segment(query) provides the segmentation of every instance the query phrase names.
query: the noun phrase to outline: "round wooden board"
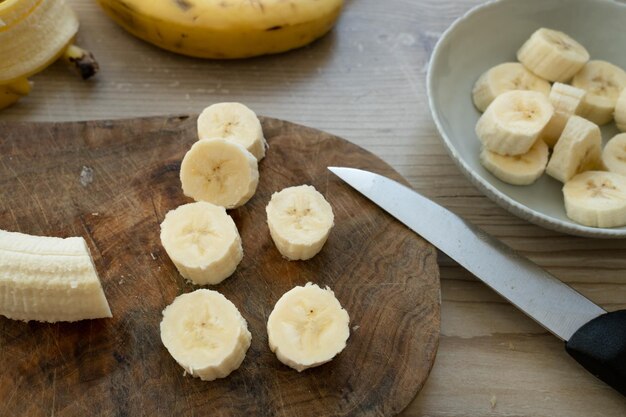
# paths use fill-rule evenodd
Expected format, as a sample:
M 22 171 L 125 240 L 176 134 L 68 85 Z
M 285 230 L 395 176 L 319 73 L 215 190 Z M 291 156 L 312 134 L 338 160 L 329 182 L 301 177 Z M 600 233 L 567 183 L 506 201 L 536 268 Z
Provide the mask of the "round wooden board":
M 0 123 L 0 228 L 34 234 L 63 236 L 80 235 L 87 239 L 113 313 L 113 319 L 51 324 L 17 322 L 0 317 L 0 415 L 15 416 L 231 416 L 254 415 L 283 416 L 375 416 L 396 414 L 406 407 L 425 382 L 437 352 L 440 322 L 440 292 L 436 250 L 326 170 L 327 165 L 362 167 L 405 182 L 394 170 L 377 157 L 344 140 L 316 130 L 274 119 L 262 119 L 270 148 L 259 166 L 261 178 L 256 195 L 243 207 L 230 211 L 242 236 L 245 256 L 234 275 L 214 288 L 230 299 L 247 319 L 253 340 L 242 367 L 225 379 L 207 383 L 185 375 L 160 342 L 159 327 L 162 309 L 180 294 L 198 288 L 183 281 L 159 242 L 159 226 L 167 211 L 190 201 L 181 192 L 178 176 L 181 158 L 196 138 L 195 117 L 183 116 L 109 121 L 33 124 Z M 328 364 L 299 373 L 281 364 L 267 346 L 266 320 L 279 296 L 293 287 L 309 282 L 331 287 L 350 315 L 352 331 L 346 349 Z M 273 245 L 266 224 L 265 207 L 272 193 L 285 187 L 311 183 L 327 198 L 334 210 L 336 224 L 323 250 L 310 261 L 290 262 L 283 259 Z

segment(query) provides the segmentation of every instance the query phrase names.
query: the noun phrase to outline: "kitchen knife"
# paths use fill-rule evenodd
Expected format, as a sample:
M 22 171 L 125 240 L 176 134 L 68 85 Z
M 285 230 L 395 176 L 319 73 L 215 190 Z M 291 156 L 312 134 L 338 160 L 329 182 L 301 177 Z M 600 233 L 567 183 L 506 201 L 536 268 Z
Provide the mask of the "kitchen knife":
M 568 353 L 590 372 L 626 396 L 626 310 L 607 312 L 526 258 L 465 220 L 407 187 L 378 174 L 352 168 L 328 167 L 333 173 L 394 217 L 445 253 L 555 335 L 565 341 L 565 347 Z

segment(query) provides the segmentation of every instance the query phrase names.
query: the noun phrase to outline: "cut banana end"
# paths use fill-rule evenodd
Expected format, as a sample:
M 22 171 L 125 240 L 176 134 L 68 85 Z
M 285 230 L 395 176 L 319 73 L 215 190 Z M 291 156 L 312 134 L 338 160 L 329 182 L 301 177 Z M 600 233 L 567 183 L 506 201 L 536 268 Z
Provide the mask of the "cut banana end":
M 244 359 L 251 342 L 251 335 L 247 327 L 247 323 L 233 303 L 217 292 L 205 289 L 200 289 L 193 292 L 178 296 L 163 312 L 163 318 L 160 325 L 161 340 L 171 355 L 176 361 L 188 373 L 203 380 L 208 381 L 226 377 L 240 366 Z
M 553 82 L 568 82 L 586 64 L 590 57 L 589 54 L 585 48 L 565 33 L 544 28 L 541 28 L 534 32 L 531 36 L 523 45 L 517 53 L 518 60 L 529 70 L 540 77 Z
M 592 227 L 617 227 L 626 225 L 626 177 L 616 173 L 599 171 L 588 171 L 576 176 L 566 183 L 563 190 L 566 212 L 568 217 L 581 224 Z
M 265 155 L 266 142 L 264 136 L 261 124 L 256 114 L 246 106 L 240 103 L 217 103 L 206 108 L 200 115 L 197 122 L 198 136 L 200 139 L 223 138 L 237 143 L 245 148 L 260 161 Z
M 328 237 L 334 221 L 334 216 L 331 206 L 325 199 L 312 185 L 302 185 L 284 189 L 274 194 L 266 208 L 267 220 L 271 236 L 279 252 L 286 258 L 290 260 L 307 260 L 319 253 Z
M 514 185 L 528 185 L 533 183 L 544 173 L 546 165 L 548 161 L 549 151 L 548 147 L 542 140 L 538 140 L 526 154 L 513 156 L 505 156 L 497 154 L 483 148 L 480 157 L 481 164 L 496 177 L 505 182 Z
M 73 321 L 111 317 L 111 312 L 86 243 L 82 237 L 61 238 L 29 235 L 0 230 L 0 314 L 12 319 L 27 321 L 31 320 L 44 322 Z
M 223 139 L 202 139 L 195 143 L 185 155 L 181 165 L 180 177 L 184 194 L 198 201 L 206 201 L 229 209 L 238 207 L 246 203 L 255 193 L 259 179 L 258 167 L 256 158 L 239 144 Z
M 626 132 L 626 87 L 620 95 L 617 101 L 614 114 L 614 118 L 618 129 L 622 132 Z
M 621 134 L 617 135 L 608 142 L 604 148 L 602 155 L 602 159 L 605 166 L 609 171 L 626 176 L 626 133 Z
M 600 126 L 610 122 L 612 120 L 618 98 L 623 90 L 626 88 L 626 72 L 620 68 L 608 62 L 596 60 L 594 61 L 589 61 L 573 79 L 571 84 L 575 87 L 585 90 L 587 93 L 578 114 Z
M 314 284 L 308 283 L 304 287 L 298 286 L 287 292 L 279 299 L 269 317 L 267 326 L 269 345 L 271 349 L 282 363 L 300 372 L 306 369 L 326 363 L 331 360 L 345 348 L 349 333 L 349 315 L 336 298 L 334 294 L 329 288 L 323 289 Z
M 550 92 L 549 99 L 554 108 L 554 112 L 553 116 L 544 129 L 541 136 L 548 146 L 554 147 L 561 135 L 569 118 L 577 113 L 586 94 L 584 90 L 561 83 L 554 83 Z
M 473 101 L 478 110 L 484 112 L 494 99 L 501 94 L 508 91 L 517 90 L 529 90 L 541 92 L 547 96 L 550 92 L 550 83 L 540 78 L 529 71 L 521 63 L 504 63 L 491 68 L 487 71 L 478 79 L 473 88 Z
M 498 96 L 482 115 L 476 126 L 476 133 L 486 149 L 502 155 L 521 155 L 527 153 L 536 141 L 544 128 L 553 115 L 553 108 L 548 99 L 544 94 L 534 91 L 509 91 Z
M 571 178 L 580 173 L 586 171 L 603 168 L 601 157 L 601 133 L 599 127 L 593 123 L 578 116 L 572 116 L 567 123 L 563 132 L 555 147 L 551 158 L 546 169 L 546 173 L 556 179 L 564 183 L 568 182 Z
M 183 277 L 198 285 L 217 284 L 233 274 L 243 257 L 243 251 L 240 236 L 233 220 L 226 212 L 224 208 L 205 202 L 197 202 L 181 206 L 167 213 L 161 225 L 161 232 L 160 236 L 162 244 L 171 259 Z

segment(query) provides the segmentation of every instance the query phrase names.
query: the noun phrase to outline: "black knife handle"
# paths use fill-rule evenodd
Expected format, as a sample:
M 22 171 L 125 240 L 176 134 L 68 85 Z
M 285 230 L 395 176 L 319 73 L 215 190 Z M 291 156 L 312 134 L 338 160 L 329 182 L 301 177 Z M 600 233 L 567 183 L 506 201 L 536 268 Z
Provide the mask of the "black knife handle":
M 566 343 L 566 351 L 591 373 L 614 388 L 626 397 L 626 310 L 621 310 L 604 314 L 583 325 Z

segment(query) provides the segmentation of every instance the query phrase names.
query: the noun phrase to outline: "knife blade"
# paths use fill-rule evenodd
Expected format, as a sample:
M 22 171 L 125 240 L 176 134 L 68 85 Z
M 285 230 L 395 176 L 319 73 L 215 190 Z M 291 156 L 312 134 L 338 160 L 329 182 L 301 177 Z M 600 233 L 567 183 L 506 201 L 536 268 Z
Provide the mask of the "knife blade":
M 520 255 L 504 244 L 455 214 L 402 184 L 375 173 L 353 168 L 329 167 L 328 169 L 352 187 L 445 253 L 555 335 L 565 341 L 568 352 L 586 368 L 626 396 L 626 310 L 609 313 L 526 258 Z

